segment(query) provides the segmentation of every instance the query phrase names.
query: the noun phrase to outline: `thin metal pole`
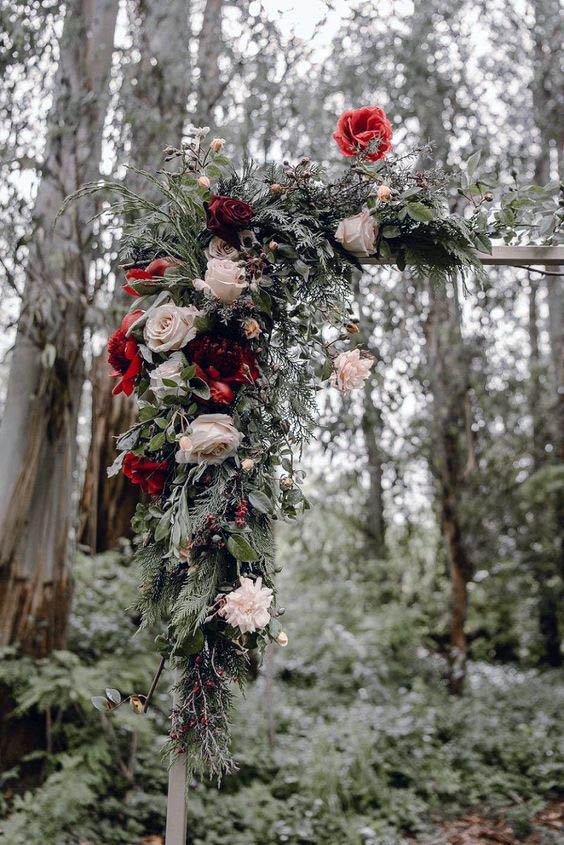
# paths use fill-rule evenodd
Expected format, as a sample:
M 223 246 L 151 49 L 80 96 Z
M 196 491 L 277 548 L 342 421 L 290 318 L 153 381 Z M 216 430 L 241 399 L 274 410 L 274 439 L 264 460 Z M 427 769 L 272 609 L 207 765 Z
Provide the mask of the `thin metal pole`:
M 187 789 L 186 756 L 181 754 L 174 762 L 169 771 L 168 793 L 167 798 L 166 829 L 165 845 L 186 845 L 187 827 Z M 176 670 L 174 679 L 178 680 L 178 670 Z

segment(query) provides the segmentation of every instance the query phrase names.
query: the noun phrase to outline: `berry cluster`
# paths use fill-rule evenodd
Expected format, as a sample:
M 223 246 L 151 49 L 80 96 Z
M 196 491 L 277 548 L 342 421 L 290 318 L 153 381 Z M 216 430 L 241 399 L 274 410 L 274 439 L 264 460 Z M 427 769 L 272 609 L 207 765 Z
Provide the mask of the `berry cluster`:
M 245 526 L 246 522 L 246 518 L 249 510 L 247 500 L 240 500 L 237 505 L 235 511 L 235 524 L 241 528 Z

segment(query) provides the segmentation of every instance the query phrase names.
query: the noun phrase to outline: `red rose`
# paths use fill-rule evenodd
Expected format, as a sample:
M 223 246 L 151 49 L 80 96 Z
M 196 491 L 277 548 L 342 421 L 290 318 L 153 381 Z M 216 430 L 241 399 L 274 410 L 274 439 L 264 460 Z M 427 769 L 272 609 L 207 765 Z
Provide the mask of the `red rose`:
M 213 194 L 206 209 L 207 219 L 207 229 L 227 242 L 237 246 L 239 245 L 237 230 L 248 227 L 254 215 L 254 210 L 249 204 L 238 199 Z
M 145 281 L 156 286 L 158 285 L 158 278 L 162 278 L 168 268 L 177 266 L 178 262 L 170 256 L 153 260 L 145 269 L 133 268 L 125 272 L 126 284 L 122 284 L 122 289 L 127 293 L 133 296 L 141 296 L 142 294 L 138 292 L 126 282 Z
M 131 452 L 126 454 L 123 462 L 122 469 L 125 476 L 133 483 L 139 485 L 144 492 L 154 495 L 161 493 L 166 482 L 166 477 L 168 469 L 168 461 L 154 461 L 135 455 Z
M 231 385 L 242 383 L 251 383 L 259 377 L 259 372 L 254 352 L 249 346 L 239 341 L 207 334 L 201 334 L 188 344 L 186 351 L 190 361 L 196 365 L 196 375 L 209 385 L 211 393 L 211 400 L 217 404 L 230 404 L 234 398 L 234 393 Z
M 340 118 L 333 136 L 343 154 L 348 157 L 354 156 L 365 150 L 371 141 L 379 141 L 374 151 L 367 155 L 367 161 L 373 161 L 383 158 L 392 147 L 391 143 L 393 132 L 392 126 L 383 109 L 376 107 L 366 107 L 355 110 L 350 110 L 343 113 Z
M 135 339 L 127 336 L 127 332 L 131 326 L 144 312 L 141 310 L 137 310 L 124 317 L 120 328 L 115 331 L 108 341 L 108 360 L 112 368 L 111 377 L 120 378 L 113 390 L 114 395 L 124 392 L 129 397 L 133 391 L 135 380 L 141 371 L 142 360 L 138 350 L 138 345 Z

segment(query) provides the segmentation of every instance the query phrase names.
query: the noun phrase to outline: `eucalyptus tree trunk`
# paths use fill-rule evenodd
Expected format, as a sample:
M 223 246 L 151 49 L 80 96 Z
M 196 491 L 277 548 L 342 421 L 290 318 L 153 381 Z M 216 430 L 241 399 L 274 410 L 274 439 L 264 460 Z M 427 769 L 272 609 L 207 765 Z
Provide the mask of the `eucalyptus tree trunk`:
M 107 85 L 111 64 L 118 0 L 69 0 L 60 45 L 60 58 L 53 91 L 53 102 L 48 119 L 48 143 L 33 215 L 26 283 L 10 370 L 5 412 L 0 431 L 0 644 L 18 644 L 24 652 L 40 657 L 65 644 L 71 590 L 68 565 L 73 535 L 75 509 L 73 498 L 76 476 L 76 442 L 78 413 L 84 376 L 82 345 L 88 293 L 89 248 L 91 203 L 76 204 L 54 225 L 65 196 L 98 175 L 103 125 L 108 97 Z
M 204 10 L 202 25 L 198 40 L 198 67 L 199 73 L 196 92 L 197 100 L 195 115 L 195 123 L 201 126 L 214 126 L 214 110 L 220 99 L 223 92 L 223 85 L 220 74 L 219 61 L 222 51 L 222 14 L 225 0 L 207 0 Z
M 562 277 L 547 275 L 545 279 L 549 312 L 548 331 L 550 350 L 549 384 L 551 391 L 545 422 L 539 409 L 542 387 L 540 380 L 541 361 L 538 345 L 538 318 L 536 304 L 538 281 L 531 281 L 529 333 L 531 350 L 530 382 L 531 404 L 530 412 L 533 425 L 532 460 L 536 469 L 556 463 L 564 464 L 564 297 Z M 562 119 L 562 96 L 558 47 L 560 46 L 559 5 L 555 0 L 538 0 L 533 4 L 534 24 L 531 32 L 533 43 L 533 71 L 531 82 L 534 114 L 540 148 L 535 164 L 535 183 L 543 185 L 549 182 L 551 175 L 551 144 L 554 148 L 557 167 L 561 174 L 564 123 Z M 543 508 L 534 523 L 546 533 L 553 533 L 553 542 L 546 536 L 540 538 L 542 551 L 532 565 L 538 585 L 539 597 L 538 613 L 540 633 L 543 643 L 545 661 L 551 666 L 560 666 L 564 661 L 559 615 L 564 591 L 564 493 L 559 489 L 552 494 L 546 504 L 553 507 Z M 549 438 L 552 444 L 552 452 L 548 455 L 543 446 Z M 559 272 L 562 268 L 551 268 L 551 272 Z
M 465 627 L 468 607 L 468 583 L 472 574 L 472 566 L 464 533 L 463 500 L 465 477 L 467 430 L 466 416 L 468 385 L 467 363 L 460 330 L 460 317 L 456 295 L 448 296 L 445 288 L 429 284 L 430 308 L 425 330 L 428 369 L 433 400 L 432 413 L 432 452 L 431 465 L 438 487 L 441 529 L 449 568 L 452 592 L 451 597 L 450 657 L 451 667 L 449 682 L 451 693 L 460 694 L 463 688 L 467 655 L 467 640 Z
M 191 79 L 190 46 L 190 4 L 182 0 L 162 4 L 157 0 L 135 0 L 132 6 L 137 23 L 136 34 L 140 58 L 124 81 L 121 101 L 126 129 L 130 136 L 130 163 L 139 169 L 153 171 L 163 166 L 163 150 L 166 145 L 177 146 L 181 143 Z M 114 445 L 116 436 L 134 424 L 136 417 L 136 406 L 132 397 L 111 395 L 114 383 L 110 377 L 106 351 L 93 360 L 91 372 L 92 398 L 91 439 L 81 503 L 81 541 L 95 551 L 102 551 L 116 547 L 120 538 L 131 536 L 131 522 L 139 497 L 138 489 L 126 481 L 121 474 L 108 479 L 105 471 L 115 457 Z M 122 294 L 119 277 L 114 296 L 109 332 L 119 323 L 122 313 L 131 300 L 129 296 Z M 127 179 L 130 186 L 146 195 L 151 195 L 151 184 L 130 170 Z

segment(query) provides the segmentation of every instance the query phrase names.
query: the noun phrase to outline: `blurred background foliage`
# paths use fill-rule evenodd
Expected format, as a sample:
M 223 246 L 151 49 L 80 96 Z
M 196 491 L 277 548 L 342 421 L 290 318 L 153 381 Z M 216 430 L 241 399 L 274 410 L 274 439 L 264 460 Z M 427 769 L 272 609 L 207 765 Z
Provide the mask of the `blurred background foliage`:
M 152 631 L 137 633 L 129 521 L 138 499 L 120 478 L 105 478 L 115 435 L 129 426 L 135 411 L 125 399 L 113 400 L 103 346 L 125 307 L 118 280 L 120 220 L 90 223 L 97 206 L 83 205 L 52 228 L 64 195 L 101 174 L 123 180 L 127 166 L 162 168 L 164 146 L 177 144 L 187 123 L 211 125 L 240 163 L 245 154 L 264 161 L 311 154 L 335 171 L 341 164 L 330 136 L 341 110 L 369 103 L 382 105 L 393 120 L 398 154 L 430 140 L 438 164 L 456 168 L 480 149 L 479 174 L 506 189 L 536 183 L 558 193 L 563 144 L 558 3 L 553 0 L 428 0 L 424 3 L 266 0 L 67 0 L 7 0 L 1 3 L 0 385 L 3 407 L 0 441 L 0 725 L 1 838 L 11 845 L 157 845 L 163 829 L 167 770 L 159 752 L 167 730 L 167 678 L 146 717 L 122 707 L 111 718 L 94 710 L 89 699 L 111 685 L 123 693 L 145 693 L 158 660 Z M 389 268 L 367 271 L 355 295 L 359 330 L 376 359 L 373 378 L 363 395 L 344 402 L 330 390 L 319 394 L 320 426 L 304 460 L 312 507 L 298 526 L 279 526 L 280 588 L 290 646 L 268 653 L 238 710 L 235 738 L 241 770 L 221 786 L 191 785 L 189 845 L 306 845 L 384 845 L 436 838 L 435 824 L 473 808 L 505 813 L 515 836 L 528 837 L 539 809 L 562 794 L 563 606 L 564 327 L 562 277 L 516 268 L 489 268 L 486 285 L 434 291 Z M 548 204 L 540 229 L 517 231 L 516 239 L 555 242 L 555 218 Z M 555 844 L 559 834 L 544 829 L 541 842 Z M 510 227 L 511 205 L 501 211 Z

